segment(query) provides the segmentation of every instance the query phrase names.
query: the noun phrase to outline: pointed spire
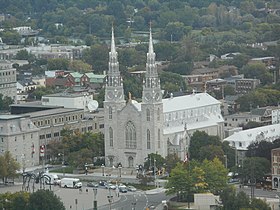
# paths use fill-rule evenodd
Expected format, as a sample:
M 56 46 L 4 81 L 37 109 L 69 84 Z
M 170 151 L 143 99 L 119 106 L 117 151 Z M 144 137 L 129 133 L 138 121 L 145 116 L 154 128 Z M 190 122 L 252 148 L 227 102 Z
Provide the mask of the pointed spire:
M 112 32 L 111 45 L 111 53 L 116 53 L 115 41 L 114 36 L 114 29 L 112 25 Z
M 154 53 L 153 46 L 152 34 L 151 25 L 151 21 L 150 24 L 150 31 L 149 44 L 149 53 L 148 51 L 149 54 Z

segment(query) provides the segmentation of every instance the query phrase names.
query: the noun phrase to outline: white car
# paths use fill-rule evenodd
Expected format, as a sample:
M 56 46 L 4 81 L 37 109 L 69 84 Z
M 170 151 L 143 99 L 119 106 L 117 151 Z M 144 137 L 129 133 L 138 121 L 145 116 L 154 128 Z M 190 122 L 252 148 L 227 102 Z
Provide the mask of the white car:
M 110 183 L 104 186 L 108 189 L 110 189 L 115 190 L 116 188 L 116 186 Z

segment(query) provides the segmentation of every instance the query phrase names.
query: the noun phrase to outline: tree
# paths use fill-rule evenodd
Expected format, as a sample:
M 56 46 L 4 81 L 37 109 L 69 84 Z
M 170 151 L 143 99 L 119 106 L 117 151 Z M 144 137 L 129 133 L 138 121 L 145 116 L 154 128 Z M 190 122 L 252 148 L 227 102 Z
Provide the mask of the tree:
M 243 67 L 240 72 L 241 73 L 243 73 L 246 78 L 253 78 L 260 79 L 260 80 L 263 85 L 267 84 L 271 84 L 273 80 L 272 74 L 266 69 L 265 64 L 261 63 L 255 63 L 251 64 L 248 64 Z
M 206 132 L 202 131 L 196 131 L 192 136 L 190 142 L 190 149 L 189 147 L 190 158 L 193 159 L 199 160 L 200 154 L 199 156 L 199 152 L 201 148 L 201 147 L 209 145 L 221 145 L 221 143 L 219 139 L 219 137 L 215 136 L 209 136 Z
M 0 110 L 8 110 L 10 109 L 10 105 L 14 103 L 13 99 L 7 96 L 3 97 L 2 93 L 1 95 L 0 93 Z
M 245 158 L 243 162 L 243 166 L 241 170 L 242 177 L 245 182 L 248 181 L 251 183 L 256 183 L 256 181 L 261 181 L 265 175 L 266 174 L 270 172 L 270 163 L 267 159 L 259 157 L 252 157 L 248 158 Z
M 61 210 L 65 210 L 65 208 L 62 202 L 58 196 L 53 193 L 53 191 L 47 190 L 39 190 L 30 195 L 29 204 L 29 209 L 32 210 L 54 210 L 52 209 Z
M 149 156 L 147 157 L 145 162 L 144 163 L 144 168 L 149 169 L 147 168 L 151 168 L 155 171 L 153 172 L 157 172 L 154 170 L 162 168 L 165 164 L 165 160 L 161 155 L 153 153 L 147 155 Z
M 68 70 L 69 66 L 69 60 L 62 58 L 56 58 L 54 59 L 49 59 L 47 64 L 47 68 L 50 70 Z
M 204 192 L 207 187 L 207 183 L 205 181 L 205 173 L 201 168 L 197 166 L 197 163 L 193 163 L 189 162 L 186 164 L 182 163 L 178 163 L 174 169 L 172 169 L 171 173 L 166 186 L 167 190 L 166 194 L 176 194 L 177 196 L 178 201 L 182 201 L 187 200 L 189 204 L 190 199 L 190 195 L 191 196 L 195 193 Z
M 160 77 L 162 89 L 166 90 L 164 91 L 170 93 L 175 92 L 182 91 L 186 90 L 186 84 L 184 80 L 181 75 L 174 73 L 170 72 L 162 71 L 159 76 Z
M 15 178 L 18 176 L 17 172 L 20 168 L 20 166 L 18 162 L 14 159 L 9 151 L 6 151 L 3 156 L 0 156 L 0 164 L 1 162 L 0 176 L 2 179 L 4 184 L 5 183 L 8 181 L 8 178 L 14 179 Z
M 171 170 L 175 167 L 178 162 L 182 162 L 181 161 L 176 153 L 172 153 L 174 154 L 168 154 L 165 159 L 165 165 L 166 163 L 165 168 L 167 173 L 168 172 L 170 175 Z
M 228 175 L 228 171 L 224 166 L 224 165 L 218 158 L 214 158 L 213 161 L 205 160 L 202 162 L 201 167 L 205 172 L 205 180 L 207 184 L 207 189 L 208 189 L 214 194 L 219 194 L 223 190 L 226 188 L 228 180 L 227 173 Z
M 21 50 L 19 51 L 18 51 L 16 55 L 16 59 L 21 60 L 28 60 L 29 56 L 28 51 L 26 50 Z
M 203 146 L 199 149 L 198 160 L 202 162 L 202 161 L 206 159 L 208 160 L 212 160 L 216 158 L 220 159 L 221 161 L 224 160 L 224 152 L 221 145 L 217 146 L 218 145 L 205 145 L 207 146 Z
M 81 60 L 74 60 L 70 62 L 69 65 L 68 69 L 72 71 L 83 73 L 91 72 L 92 70 L 92 66 L 88 64 Z
M 242 192 L 236 193 L 236 190 L 232 187 L 230 186 L 223 190 L 223 191 L 220 196 L 220 197 L 222 201 L 223 205 L 221 208 L 221 210 L 235 210 L 240 209 L 238 210 L 244 209 L 253 210 L 258 209 L 265 210 L 269 210 L 271 209 L 268 204 L 264 201 L 260 199 L 253 198 L 250 203 L 250 199 L 248 195 L 245 194 L 247 193 Z

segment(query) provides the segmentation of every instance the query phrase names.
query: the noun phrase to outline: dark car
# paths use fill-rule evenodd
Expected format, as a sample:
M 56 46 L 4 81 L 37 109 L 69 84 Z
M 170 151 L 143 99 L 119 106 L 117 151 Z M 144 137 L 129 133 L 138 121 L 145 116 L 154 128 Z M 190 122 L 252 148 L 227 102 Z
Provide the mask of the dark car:
M 88 182 L 87 185 L 87 187 L 98 187 L 99 186 L 98 183 L 94 182 Z
M 120 187 L 119 190 L 119 192 L 123 193 L 127 193 L 127 188 L 125 187 Z
M 107 181 L 101 180 L 100 182 L 99 180 L 99 185 L 102 186 L 106 186 L 107 185 Z

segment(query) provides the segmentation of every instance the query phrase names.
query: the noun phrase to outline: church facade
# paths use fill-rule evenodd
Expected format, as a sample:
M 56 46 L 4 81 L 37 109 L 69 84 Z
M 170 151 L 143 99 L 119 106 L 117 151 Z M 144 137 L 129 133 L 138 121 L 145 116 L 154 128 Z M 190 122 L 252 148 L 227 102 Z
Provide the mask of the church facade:
M 120 162 L 123 167 L 135 167 L 145 162 L 145 158 L 152 153 L 158 154 L 165 158 L 170 153 L 175 153 L 183 160 L 187 153 L 189 142 L 189 137 L 197 130 L 204 131 L 210 135 L 217 135 L 223 138 L 223 125 L 224 121 L 220 109 L 220 102 L 206 93 L 193 94 L 178 97 L 162 98 L 162 92 L 156 64 L 156 55 L 153 49 L 153 43 L 151 29 L 149 39 L 149 47 L 147 55 L 146 69 L 145 78 L 143 82 L 142 101 L 141 103 L 132 100 L 131 95 L 126 103 L 124 96 L 123 82 L 119 70 L 118 55 L 115 44 L 113 29 L 112 31 L 111 49 L 109 55 L 109 68 L 106 81 L 104 108 L 105 155 L 105 162 L 106 166 L 117 166 Z

